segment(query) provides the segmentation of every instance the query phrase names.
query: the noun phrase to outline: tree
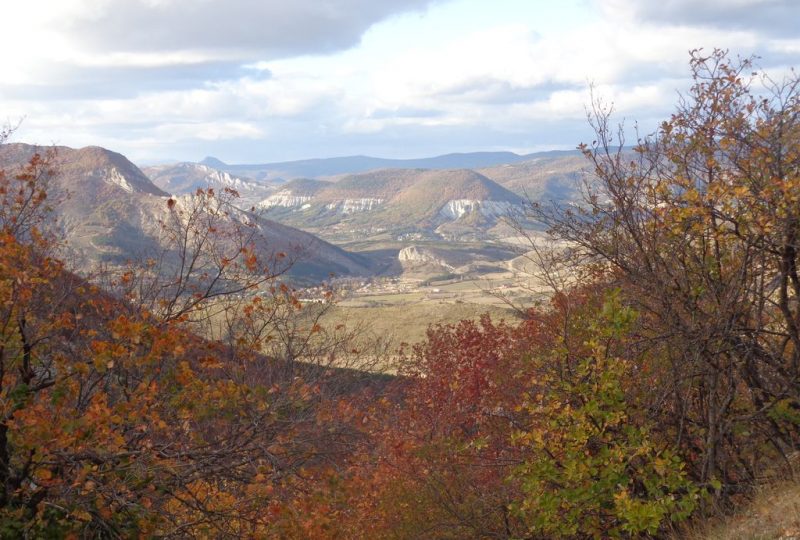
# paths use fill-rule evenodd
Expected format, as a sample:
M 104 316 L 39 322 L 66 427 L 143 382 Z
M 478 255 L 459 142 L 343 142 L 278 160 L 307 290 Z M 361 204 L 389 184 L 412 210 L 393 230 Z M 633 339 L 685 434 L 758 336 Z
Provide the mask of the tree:
M 700 502 L 702 492 L 687 478 L 683 461 L 674 448 L 660 440 L 648 420 L 639 414 L 640 407 L 635 390 L 644 381 L 633 374 L 648 354 L 640 356 L 630 339 L 630 332 L 637 317 L 636 312 L 620 304 L 618 293 L 611 292 L 599 310 L 579 306 L 571 324 L 584 324 L 587 329 L 572 331 L 586 338 L 578 345 L 568 338 L 543 354 L 522 407 L 529 415 L 528 425 L 512 434 L 513 440 L 526 450 L 526 459 L 513 471 L 511 478 L 519 482 L 522 495 L 512 508 L 520 515 L 534 538 L 542 535 L 555 538 L 598 537 L 616 538 L 642 534 L 657 534 L 669 525 L 689 517 Z
M 723 50 L 706 55 L 694 50 L 690 61 L 695 84 L 655 135 L 641 139 L 631 152 L 626 148 L 622 129 L 614 132 L 607 107 L 595 106 L 591 119 L 597 134 L 594 144 L 581 147 L 595 170 L 583 206 L 576 209 L 532 206 L 532 215 L 547 224 L 555 238 L 571 246 L 571 263 L 590 263 L 621 291 L 626 303 L 641 313 L 642 337 L 664 360 L 648 367 L 658 373 L 649 407 L 653 419 L 664 428 L 689 461 L 695 478 L 725 495 L 749 488 L 766 460 L 795 451 L 798 441 L 800 394 L 800 279 L 797 271 L 800 200 L 800 79 L 794 74 L 778 84 L 765 75 L 751 74 L 751 60 L 732 61 Z M 754 82 L 764 86 L 764 96 L 753 90 Z

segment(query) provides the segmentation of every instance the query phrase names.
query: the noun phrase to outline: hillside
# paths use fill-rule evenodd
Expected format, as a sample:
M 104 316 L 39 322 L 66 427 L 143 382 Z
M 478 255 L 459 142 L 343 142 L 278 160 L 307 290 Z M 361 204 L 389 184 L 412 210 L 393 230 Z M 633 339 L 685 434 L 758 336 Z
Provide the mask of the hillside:
M 416 234 L 421 238 L 441 239 L 448 238 L 489 238 L 505 214 L 524 203 L 522 198 L 475 171 L 465 169 L 455 170 L 388 169 L 344 176 L 331 183 L 316 181 L 291 182 L 276 194 L 264 200 L 260 205 L 268 216 L 285 223 L 319 233 L 327 238 L 336 240 L 374 237 L 399 240 Z
M 566 155 L 537 157 L 517 163 L 497 165 L 478 169 L 477 172 L 519 195 L 535 201 L 546 201 L 555 200 L 559 201 L 574 200 L 579 196 L 579 187 L 585 177 L 588 164 L 586 158 L 581 155 Z
M 261 209 L 277 207 L 280 208 L 293 208 L 302 207 L 308 203 L 319 192 L 323 190 L 330 185 L 328 182 L 308 179 L 297 179 L 289 182 L 269 196 L 256 203 L 256 207 Z
M 100 264 L 120 265 L 128 261 L 159 257 L 164 248 L 163 223 L 169 218 L 168 194 L 156 186 L 134 165 L 122 155 L 99 147 L 76 149 L 56 147 L 53 167 L 57 172 L 49 182 L 48 199 L 59 203 L 52 206 L 66 252 L 77 267 L 87 270 Z M 298 258 L 291 272 L 298 278 L 323 279 L 331 273 L 364 275 L 371 271 L 360 257 L 350 254 L 307 233 L 233 208 L 226 217 L 230 226 L 245 225 L 256 232 L 256 245 L 267 258 L 273 253 L 286 252 Z M 0 167 L 11 169 L 21 166 L 35 153 L 46 153 L 50 148 L 16 143 L 0 146 Z M 192 207 L 192 196 L 178 198 L 176 208 Z
M 54 151 L 57 157 L 54 167 L 58 172 L 52 187 L 65 192 L 71 185 L 82 200 L 87 197 L 101 199 L 120 192 L 133 193 L 144 195 L 164 196 L 169 195 L 154 185 L 142 171 L 121 154 L 94 145 L 76 150 L 64 146 L 46 147 L 30 145 L 22 143 L 13 143 L 0 145 L 0 164 L 3 168 L 19 166 L 25 163 L 36 153 L 44 155 L 49 151 Z

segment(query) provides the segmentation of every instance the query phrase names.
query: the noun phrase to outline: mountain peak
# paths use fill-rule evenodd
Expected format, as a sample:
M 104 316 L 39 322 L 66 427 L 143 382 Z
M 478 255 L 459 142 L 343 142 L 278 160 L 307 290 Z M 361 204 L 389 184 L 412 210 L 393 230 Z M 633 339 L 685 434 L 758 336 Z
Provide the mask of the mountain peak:
M 437 171 L 432 170 L 419 172 L 417 181 L 408 189 L 401 194 L 399 198 L 408 204 L 415 204 L 422 205 L 435 201 L 442 203 L 453 200 L 500 201 L 516 204 L 522 204 L 521 198 L 483 175 L 470 169 L 454 169 Z
M 225 169 L 228 165 L 224 162 L 215 157 L 211 156 L 206 156 L 203 160 L 198 163 L 209 166 L 218 169 Z
M 6 166 L 22 166 L 36 153 L 45 154 L 50 151 L 54 150 L 55 167 L 58 172 L 55 187 L 71 192 L 77 190 L 88 190 L 93 193 L 105 185 L 132 193 L 140 193 L 159 196 L 168 195 L 152 183 L 146 175 L 123 155 L 98 146 L 89 146 L 78 149 L 61 146 L 39 146 L 22 143 L 11 143 L 0 146 L 0 163 Z

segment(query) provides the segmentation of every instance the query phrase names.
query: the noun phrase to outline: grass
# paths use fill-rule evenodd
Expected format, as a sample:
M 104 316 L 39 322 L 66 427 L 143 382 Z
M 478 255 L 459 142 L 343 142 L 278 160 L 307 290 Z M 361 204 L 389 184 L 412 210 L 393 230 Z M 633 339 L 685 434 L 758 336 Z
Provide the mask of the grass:
M 699 540 L 800 540 L 800 483 L 783 481 L 762 487 L 751 502 L 739 509 L 735 514 L 721 518 L 716 518 L 704 523 L 692 523 L 673 537 L 674 539 Z
M 511 320 L 515 318 L 514 312 L 501 307 L 468 303 L 454 303 L 427 301 L 411 304 L 362 307 L 336 306 L 327 316 L 325 322 L 349 325 L 367 325 L 376 335 L 393 338 L 396 343 L 417 343 L 425 340 L 427 328 L 431 324 L 451 324 L 466 319 L 477 320 L 482 313 L 489 313 L 493 320 Z
M 466 281 L 461 281 L 453 283 L 449 283 L 440 285 L 433 284 L 433 286 L 444 292 L 471 292 L 477 294 L 483 294 L 481 287 L 487 287 L 485 282 L 478 280 L 468 280 Z

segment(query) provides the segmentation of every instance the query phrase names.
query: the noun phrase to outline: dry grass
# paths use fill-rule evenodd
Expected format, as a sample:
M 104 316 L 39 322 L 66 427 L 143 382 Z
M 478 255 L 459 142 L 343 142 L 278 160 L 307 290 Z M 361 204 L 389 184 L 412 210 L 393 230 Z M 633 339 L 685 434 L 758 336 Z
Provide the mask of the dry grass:
M 762 488 L 753 501 L 733 515 L 703 524 L 694 524 L 673 538 L 691 540 L 800 540 L 800 482 L 782 482 Z
M 516 317 L 513 312 L 502 307 L 469 303 L 459 303 L 428 301 L 395 305 L 390 304 L 372 307 L 335 306 L 322 322 L 329 324 L 344 324 L 351 327 L 359 326 L 368 328 L 377 335 L 387 338 L 392 338 L 396 343 L 405 342 L 410 344 L 424 341 L 429 324 L 453 324 L 465 319 L 478 319 L 482 313 L 488 312 L 494 321 L 502 320 L 513 321 Z

